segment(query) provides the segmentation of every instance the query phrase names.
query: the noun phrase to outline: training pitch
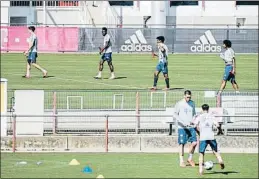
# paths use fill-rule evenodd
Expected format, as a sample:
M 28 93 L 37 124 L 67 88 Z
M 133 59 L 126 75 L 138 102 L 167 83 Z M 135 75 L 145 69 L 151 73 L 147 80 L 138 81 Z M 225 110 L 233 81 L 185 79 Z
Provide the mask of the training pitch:
M 94 154 L 84 153 L 18 153 L 14 154 L 8 153 L 1 153 L 1 177 L 7 178 L 95 178 L 99 175 L 103 175 L 106 178 L 195 178 L 199 177 L 198 172 L 198 165 L 193 168 L 189 166 L 185 168 L 179 168 L 178 154 L 156 154 L 138 153 L 134 154 L 130 153 L 110 153 L 106 154 L 104 153 L 100 154 L 92 153 Z M 222 156 L 225 161 L 226 168 L 222 171 L 219 165 L 215 163 L 213 169 L 209 171 L 205 171 L 203 178 L 258 178 L 258 154 L 222 154 Z M 70 166 L 69 164 L 72 159 L 76 159 L 81 164 L 76 166 Z M 216 162 L 215 157 L 211 154 L 206 154 L 206 161 L 209 160 Z M 92 170 L 92 173 L 83 173 L 82 171 L 85 166 L 89 166 Z M 27 165 L 17 165 L 17 163 L 22 161 L 26 161 Z M 195 152 L 195 161 L 198 162 L 198 154 Z M 38 166 L 37 162 L 41 162 Z
M 153 85 L 153 74 L 157 63 L 157 59 L 153 59 L 151 55 L 145 55 L 113 54 L 113 62 L 117 79 L 113 80 L 109 80 L 110 75 L 107 63 L 104 64 L 104 70 L 102 75 L 103 79 L 99 80 L 92 78 L 97 75 L 100 55 L 82 54 L 39 54 L 38 63 L 48 70 L 49 78 L 44 79 L 38 70 L 32 68 L 32 79 L 27 79 L 21 78 L 25 74 L 26 60 L 23 54 L 1 54 L 1 77 L 8 79 L 8 89 L 66 89 L 64 90 L 73 89 L 102 89 L 106 90 L 111 89 L 147 89 Z M 171 88 L 182 88 L 194 90 L 202 90 L 209 89 L 218 90 L 223 76 L 224 68 L 224 63 L 217 54 L 204 55 L 192 54 L 182 55 L 169 55 L 169 70 L 170 84 Z M 237 63 L 236 78 L 241 90 L 258 89 L 258 54 L 252 55 L 236 55 Z M 164 89 L 165 83 L 161 73 L 158 83 L 158 88 Z M 231 90 L 232 88 L 229 82 L 225 90 Z

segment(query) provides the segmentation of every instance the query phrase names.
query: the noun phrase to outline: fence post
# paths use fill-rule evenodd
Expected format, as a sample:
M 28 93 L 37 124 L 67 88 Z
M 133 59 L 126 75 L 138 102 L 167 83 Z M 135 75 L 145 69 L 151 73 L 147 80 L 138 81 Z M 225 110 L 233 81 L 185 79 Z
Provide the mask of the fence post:
M 109 119 L 108 120 L 109 116 L 107 115 L 104 117 L 106 118 L 105 125 L 106 130 L 105 139 L 105 150 L 107 153 L 109 149 L 108 147 L 109 143 L 108 145 L 109 140 L 108 142 L 109 135 L 108 137 L 109 123 L 108 121 Z
M 139 106 L 139 92 L 136 92 L 136 116 L 137 114 L 136 119 L 136 128 L 135 133 L 138 134 L 139 134 L 140 122 L 140 118 L 139 113 L 140 115 Z
M 56 91 L 54 91 L 53 94 L 53 117 L 54 115 L 53 122 L 53 134 L 54 134 L 58 133 L 56 132 L 57 124 L 57 118 L 56 113 L 57 115 L 56 101 Z
M 224 135 L 227 136 L 228 134 L 228 129 L 227 125 L 228 123 L 226 119 L 224 119 Z
M 175 119 L 175 134 L 178 135 L 178 121 L 179 120 Z
M 229 25 L 227 25 L 227 33 L 226 34 L 227 38 L 225 38 L 229 40 Z
M 16 147 L 16 114 L 14 114 L 13 117 L 13 131 L 12 146 L 12 152 L 15 153 Z

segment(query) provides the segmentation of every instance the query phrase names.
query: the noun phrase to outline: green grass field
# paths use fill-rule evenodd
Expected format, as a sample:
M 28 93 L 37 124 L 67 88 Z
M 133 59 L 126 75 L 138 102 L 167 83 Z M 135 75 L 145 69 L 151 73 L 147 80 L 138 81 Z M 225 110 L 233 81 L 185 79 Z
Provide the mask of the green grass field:
M 198 165 L 194 168 L 190 167 L 182 168 L 178 166 L 178 154 L 146 154 L 142 153 L 130 154 L 129 153 L 125 154 L 111 153 L 107 154 L 71 153 L 18 153 L 14 154 L 2 153 L 1 160 L 1 178 L 80 178 L 95 178 L 100 174 L 104 176 L 104 178 L 195 178 L 200 177 L 198 174 Z M 223 159 L 225 160 L 226 168 L 222 171 L 219 166 L 215 164 L 214 168 L 210 171 L 205 171 L 205 175 L 200 178 L 258 178 L 258 154 L 222 154 Z M 85 166 L 89 166 L 93 169 L 93 173 L 89 174 L 81 172 Z M 77 166 L 72 166 L 68 165 L 70 161 L 75 158 L 81 163 Z M 212 154 L 206 154 L 206 160 L 216 161 Z M 20 161 L 27 161 L 28 165 L 16 165 Z M 41 165 L 35 164 L 41 160 Z M 195 161 L 198 161 L 196 154 L 195 156 Z
M 25 60 L 22 54 L 1 54 L 1 78 L 8 78 L 8 89 L 38 89 L 51 90 L 45 92 L 45 109 L 52 109 L 52 90 L 64 90 L 57 93 L 57 105 L 58 109 L 66 108 L 66 95 L 79 95 L 84 97 L 84 108 L 112 108 L 112 103 L 113 95 L 119 93 L 124 95 L 124 108 L 131 109 L 135 108 L 136 91 L 141 91 L 140 96 L 141 101 L 140 108 L 149 108 L 150 100 L 150 92 L 145 90 L 153 85 L 153 74 L 157 61 L 151 59 L 150 55 L 114 55 L 113 60 L 115 68 L 115 74 L 120 79 L 109 80 L 109 71 L 107 65 L 105 64 L 102 80 L 96 80 L 92 77 L 96 75 L 98 69 L 99 55 L 48 54 L 40 54 L 38 61 L 43 66 L 49 71 L 50 78 L 43 79 L 41 73 L 32 68 L 32 79 L 25 79 L 21 77 L 25 72 Z M 199 177 L 198 172 L 198 167 L 178 168 L 178 154 L 146 154 L 138 153 L 134 154 L 104 153 L 99 154 L 79 153 L 1 153 L 1 178 L 96 178 L 100 173 L 106 178 L 190 178 Z M 193 98 L 198 106 L 205 102 L 215 107 L 215 98 L 205 99 L 203 90 L 207 89 L 218 90 L 223 74 L 224 65 L 223 61 L 219 59 L 218 55 L 169 55 L 169 72 L 171 88 L 182 88 L 194 90 L 202 90 L 199 92 L 194 92 Z M 221 170 L 216 164 L 212 171 L 207 171 L 202 178 L 258 178 L 258 154 L 222 154 L 225 161 L 226 166 L 225 170 Z M 258 55 L 237 55 L 237 81 L 242 91 L 258 89 Z M 182 92 L 173 92 L 169 91 L 167 97 L 169 100 L 167 106 L 171 106 L 177 100 L 182 97 Z M 158 94 L 155 98 L 154 107 L 161 107 L 163 104 L 162 97 Z M 81 171 L 85 165 L 90 165 L 93 170 L 93 174 L 86 174 Z M 68 164 L 74 157 L 82 164 L 78 166 L 69 166 Z M 72 108 L 78 109 L 78 102 L 75 98 L 71 103 Z M 164 88 L 164 81 L 161 74 L 161 76 L 158 84 L 159 88 Z M 206 154 L 206 160 L 215 160 L 211 154 Z M 27 161 L 28 165 L 15 165 L 19 161 Z M 231 90 L 231 85 L 227 84 L 227 90 Z M 41 166 L 35 163 L 42 161 Z M 197 154 L 194 161 L 198 161 Z M 81 90 L 88 90 L 87 93 Z
M 146 89 L 153 85 L 153 73 L 158 60 L 152 60 L 151 55 L 135 55 L 113 54 L 113 62 L 115 69 L 115 75 L 119 78 L 114 80 L 109 80 L 109 68 L 105 63 L 102 81 L 92 78 L 97 74 L 98 70 L 99 55 L 76 54 L 39 54 L 38 62 L 49 71 L 50 78 L 43 79 L 41 73 L 35 69 L 32 69 L 32 79 L 23 79 L 21 76 L 25 74 L 25 57 L 21 54 L 1 54 L 1 78 L 8 78 L 8 88 L 11 89 L 71 89 Z M 223 74 L 224 66 L 224 62 L 220 59 L 218 55 L 169 55 L 169 73 L 171 88 L 186 88 L 194 90 L 214 89 L 218 91 Z M 258 89 L 258 54 L 253 55 L 237 55 L 237 74 L 236 78 L 241 90 Z M 157 87 L 164 88 L 165 83 L 161 74 Z M 232 89 L 229 83 L 226 89 Z
M 140 108 L 145 109 L 150 109 L 150 92 L 146 89 L 152 86 L 153 80 L 153 73 L 158 60 L 152 60 L 151 55 L 139 55 L 113 54 L 113 61 L 115 68 L 115 72 L 118 79 L 113 80 L 109 80 L 109 68 L 105 63 L 102 81 L 92 78 L 97 74 L 98 70 L 99 55 L 73 54 L 41 54 L 37 61 L 49 71 L 50 78 L 43 79 L 41 73 L 33 68 L 31 80 L 20 77 L 25 74 L 26 61 L 22 54 L 1 54 L 1 78 L 8 78 L 8 89 L 45 89 L 45 109 L 52 109 L 53 105 L 53 94 L 52 90 L 59 90 L 57 93 L 57 109 L 65 109 L 67 106 L 67 96 L 83 96 L 83 109 L 113 109 L 113 94 L 120 94 L 124 95 L 124 109 L 135 109 L 136 101 L 136 91 L 140 91 Z M 216 99 L 204 99 L 204 90 L 217 90 L 219 89 L 224 69 L 224 62 L 216 55 L 169 55 L 169 72 L 171 88 L 178 88 L 191 89 L 193 92 L 193 98 L 198 106 L 206 102 L 212 107 L 216 105 Z M 237 80 L 241 91 L 245 91 L 254 89 L 258 89 L 258 55 L 237 55 Z M 173 91 L 168 92 L 166 106 L 170 106 L 182 97 L 182 91 Z M 163 94 L 157 94 L 153 96 L 153 108 L 163 108 L 164 103 L 163 98 Z M 70 109 L 79 109 L 81 104 L 79 98 L 72 98 L 70 102 Z M 157 87 L 161 89 L 165 87 L 165 82 L 161 74 Z M 116 108 L 120 107 L 121 98 L 117 97 Z M 231 84 L 227 84 L 226 90 L 232 90 Z M 9 92 L 9 98 L 13 96 L 12 92 Z

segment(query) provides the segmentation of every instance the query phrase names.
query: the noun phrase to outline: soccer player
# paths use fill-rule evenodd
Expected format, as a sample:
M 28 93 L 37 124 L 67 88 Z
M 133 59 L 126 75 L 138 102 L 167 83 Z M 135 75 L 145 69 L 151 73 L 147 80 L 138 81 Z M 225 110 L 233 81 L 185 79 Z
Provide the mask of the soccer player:
M 203 170 L 204 158 L 205 152 L 207 145 L 210 145 L 211 148 L 219 163 L 221 167 L 221 169 L 224 169 L 225 167 L 224 163 L 221 156 L 218 152 L 217 143 L 214 135 L 213 126 L 214 126 L 218 127 L 219 125 L 215 117 L 211 114 L 209 114 L 209 105 L 205 104 L 203 104 L 202 107 L 202 112 L 196 119 L 194 123 L 195 124 L 197 129 L 200 133 L 199 150 L 199 174 L 202 175 L 204 171 Z
M 191 143 L 189 150 L 189 156 L 187 162 L 193 167 L 195 167 L 195 163 L 192 158 L 197 142 L 196 131 L 194 127 L 191 127 L 191 124 L 196 113 L 195 109 L 195 105 L 194 101 L 191 100 L 191 91 L 187 89 L 184 93 L 184 99 L 181 100 L 176 103 L 174 111 L 174 116 L 178 122 L 178 137 L 179 151 L 180 165 L 181 167 L 185 167 L 186 165 L 183 158 L 184 156 L 184 147 L 187 142 Z
M 31 36 L 30 35 L 29 42 L 29 46 L 28 50 L 24 52 L 24 55 L 27 56 L 27 64 L 26 75 L 22 77 L 30 78 L 30 75 L 31 65 L 38 69 L 39 70 L 43 73 L 43 78 L 46 78 L 47 76 L 47 71 L 41 67 L 41 66 L 36 63 L 36 60 L 38 56 L 37 51 L 38 40 L 36 35 L 35 32 L 35 28 L 34 26 L 30 26 L 29 28 L 28 26 L 28 30 Z
M 156 71 L 154 73 L 154 83 L 152 88 L 150 89 L 155 90 L 157 89 L 157 84 L 160 72 L 162 72 L 164 76 L 166 84 L 166 88 L 163 90 L 167 90 L 169 89 L 169 85 L 168 68 L 168 49 L 166 45 L 164 44 L 165 40 L 164 36 L 159 36 L 155 39 L 157 39 L 157 44 L 159 52 L 159 54 L 154 54 L 154 56 L 157 56 L 159 61 L 156 67 Z
M 229 81 L 231 82 L 233 87 L 236 92 L 240 92 L 237 90 L 239 89 L 238 84 L 237 84 L 235 79 L 236 69 L 236 64 L 235 53 L 233 49 L 231 48 L 232 44 L 230 40 L 224 40 L 223 43 L 223 47 L 226 49 L 225 52 L 220 54 L 220 58 L 222 58 L 225 63 L 225 70 L 221 86 L 219 91 L 218 94 L 222 94 L 221 93 L 225 88 L 227 81 Z
M 109 79 L 115 79 L 114 71 L 114 67 L 112 63 L 112 47 L 111 49 L 112 44 L 110 39 L 110 35 L 108 34 L 107 33 L 107 29 L 108 28 L 104 27 L 102 29 L 102 34 L 104 37 L 104 44 L 103 48 L 99 47 L 100 51 L 99 53 L 102 54 L 103 52 L 103 54 L 99 63 L 99 72 L 97 76 L 95 78 L 99 79 L 101 78 L 101 74 L 103 69 L 103 65 L 106 60 L 107 62 L 111 72 L 111 75 Z

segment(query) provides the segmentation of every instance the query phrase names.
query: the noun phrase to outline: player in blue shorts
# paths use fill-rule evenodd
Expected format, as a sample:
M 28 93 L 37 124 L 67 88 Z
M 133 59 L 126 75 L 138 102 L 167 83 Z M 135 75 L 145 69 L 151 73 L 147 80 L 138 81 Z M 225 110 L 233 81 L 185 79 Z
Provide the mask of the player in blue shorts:
M 235 78 L 236 70 L 236 64 L 235 53 L 233 49 L 231 48 L 232 44 L 230 40 L 224 40 L 223 43 L 223 47 L 226 49 L 224 53 L 221 53 L 220 56 L 225 63 L 225 69 L 223 78 L 221 86 L 219 91 L 218 94 L 222 94 L 221 93 L 225 88 L 227 81 L 230 81 L 233 87 L 236 92 L 240 92 L 238 90 L 239 88 Z
M 178 123 L 178 137 L 179 151 L 180 163 L 180 167 L 185 167 L 186 165 L 183 158 L 184 156 L 184 147 L 187 142 L 191 143 L 189 150 L 189 156 L 187 162 L 193 167 L 195 167 L 195 163 L 192 158 L 192 157 L 194 153 L 197 142 L 196 131 L 194 127 L 190 127 L 193 120 L 193 118 L 196 114 L 194 101 L 191 100 L 191 91 L 187 89 L 184 93 L 184 99 L 181 100 L 176 103 L 174 110 L 174 119 L 175 117 Z
M 154 80 L 153 87 L 150 89 L 155 90 L 157 89 L 157 84 L 160 72 L 162 72 L 164 76 L 166 84 L 166 88 L 163 90 L 167 90 L 171 87 L 169 85 L 168 68 L 168 47 L 164 44 L 165 40 L 164 36 L 160 36 L 156 38 L 157 40 L 157 44 L 159 52 L 159 54 L 154 54 L 154 56 L 157 56 L 159 61 L 156 67 L 156 71 L 154 73 Z
M 35 28 L 34 26 L 30 26 L 29 28 L 28 26 L 28 30 L 31 35 L 29 39 L 29 46 L 28 50 L 24 52 L 24 55 L 27 56 L 27 64 L 26 75 L 22 77 L 30 78 L 30 75 L 31 65 L 38 69 L 39 70 L 43 73 L 43 78 L 47 77 L 47 71 L 41 67 L 41 66 L 36 63 L 36 60 L 38 56 L 37 49 L 38 41 L 37 37 L 35 33 Z
M 225 167 L 224 163 L 220 154 L 219 152 L 218 154 L 218 149 L 217 142 L 215 138 L 213 128 L 214 126 L 218 127 L 219 125 L 215 117 L 211 114 L 209 114 L 209 105 L 205 104 L 203 104 L 202 107 L 202 113 L 195 119 L 194 123 L 197 129 L 200 133 L 199 152 L 200 153 L 199 158 L 199 174 L 202 175 L 204 171 L 203 172 L 204 157 L 207 146 L 210 145 L 211 148 L 219 163 L 221 167 L 221 169 L 224 169 Z
M 107 29 L 108 28 L 104 27 L 102 29 L 102 34 L 104 37 L 104 44 L 103 48 L 99 47 L 100 52 L 98 53 L 102 54 L 101 61 L 100 59 L 99 66 L 99 72 L 97 76 L 95 76 L 96 79 L 100 79 L 102 76 L 101 74 L 103 69 L 103 65 L 106 60 L 107 62 L 111 72 L 111 75 L 109 79 L 115 79 L 114 68 L 113 64 L 112 63 L 112 47 L 111 49 L 112 44 L 111 41 L 110 36 L 111 35 L 107 34 Z

